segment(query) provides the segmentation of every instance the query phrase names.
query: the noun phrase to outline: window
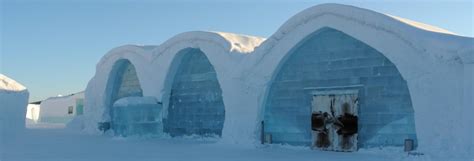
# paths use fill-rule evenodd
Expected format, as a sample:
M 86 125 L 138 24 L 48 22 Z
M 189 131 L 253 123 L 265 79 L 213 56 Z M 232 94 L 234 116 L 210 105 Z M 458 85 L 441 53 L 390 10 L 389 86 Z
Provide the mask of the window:
M 82 115 L 83 113 L 84 99 L 76 99 L 76 111 L 75 115 Z
M 69 106 L 68 109 L 68 114 L 73 114 L 73 108 L 74 110 L 73 106 Z

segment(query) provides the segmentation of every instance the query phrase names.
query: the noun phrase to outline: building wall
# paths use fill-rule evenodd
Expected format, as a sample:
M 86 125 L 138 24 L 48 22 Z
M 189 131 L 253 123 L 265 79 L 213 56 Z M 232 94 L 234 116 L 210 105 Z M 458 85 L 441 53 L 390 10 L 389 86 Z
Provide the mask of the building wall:
M 198 49 L 185 49 L 178 54 L 182 54 L 175 63 L 180 63 L 176 70 L 171 87 L 170 97 L 167 117 L 164 121 L 164 130 L 172 136 L 189 135 L 195 134 L 200 135 L 221 135 L 225 116 L 225 111 L 222 96 L 222 91 L 217 79 L 215 70 L 204 53 Z
M 312 96 L 310 93 L 312 88 L 329 88 L 345 86 L 356 87 L 359 91 L 359 147 L 388 146 L 401 146 L 406 138 L 416 139 L 412 104 L 406 82 L 401 76 L 394 64 L 389 61 L 384 55 L 367 45 L 339 31 L 328 28 L 324 28 L 309 36 L 294 48 L 283 61 L 278 72 L 274 77 L 266 102 L 264 115 L 265 127 L 264 132 L 272 134 L 273 143 L 285 143 L 297 145 L 311 145 L 311 126 L 310 121 Z
M 84 98 L 84 94 L 85 93 L 81 92 L 80 93 L 76 93 L 72 95 L 56 97 L 52 97 L 45 100 L 41 102 L 40 107 L 39 113 L 39 117 L 38 121 L 40 122 L 53 123 L 66 123 L 72 120 L 77 115 L 77 100 L 83 99 Z M 69 113 L 69 108 L 73 108 L 72 109 L 71 113 Z

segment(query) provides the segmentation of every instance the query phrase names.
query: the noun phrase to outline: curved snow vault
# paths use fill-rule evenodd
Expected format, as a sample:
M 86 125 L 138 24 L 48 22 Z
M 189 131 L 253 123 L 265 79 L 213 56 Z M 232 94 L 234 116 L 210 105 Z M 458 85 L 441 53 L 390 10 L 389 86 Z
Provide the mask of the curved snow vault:
M 382 54 L 364 43 L 336 30 L 329 28 L 322 28 L 309 36 L 297 45 L 280 64 L 270 88 L 265 107 L 264 119 L 265 123 L 265 132 L 272 134 L 273 143 L 278 143 L 298 145 L 311 145 L 311 106 L 312 99 L 311 90 L 318 89 L 332 89 L 344 90 L 356 88 L 359 92 L 359 120 L 358 145 L 363 148 L 379 146 L 402 146 L 405 139 L 416 139 L 413 111 L 410 96 L 406 82 L 399 73 L 395 65 Z
M 129 60 L 125 59 L 121 59 L 116 61 L 110 73 L 109 79 L 107 85 L 107 96 L 106 100 L 108 111 L 108 116 L 109 114 L 111 119 L 113 114 L 113 109 L 112 107 L 114 103 L 121 98 L 134 96 L 143 97 L 143 92 L 136 72 L 135 67 Z
M 180 51 L 174 59 L 172 65 L 173 66 L 167 77 L 172 77 L 167 84 L 171 86 L 169 100 L 168 112 L 166 118 L 163 120 L 164 124 L 164 131 L 172 136 L 195 135 L 216 135 L 221 136 L 225 118 L 225 110 L 222 95 L 222 91 L 214 68 L 206 56 L 201 50 L 194 48 L 188 48 Z
M 150 93 L 163 102 L 163 117 L 166 118 L 169 105 L 169 99 L 172 83 L 169 79 L 173 79 L 175 68 L 172 68 L 180 55 L 180 51 L 191 48 L 198 49 L 204 53 L 215 70 L 222 93 L 223 100 L 225 111 L 225 120 L 220 141 L 231 143 L 249 144 L 255 141 L 254 137 L 255 117 L 256 106 L 248 105 L 246 100 L 241 98 L 246 95 L 247 91 L 243 79 L 239 78 L 240 74 L 238 69 L 242 61 L 245 57 L 250 56 L 256 46 L 260 45 L 265 39 L 257 37 L 220 32 L 192 31 L 179 34 L 169 39 L 154 50 L 152 54 L 153 58 L 151 70 L 153 70 L 152 78 L 154 87 L 150 89 L 156 89 Z
M 352 6 L 335 4 L 323 4 L 306 9 L 291 18 L 242 62 L 242 73 L 250 93 L 248 104 L 254 104 L 259 107 L 256 119 L 262 122 L 264 114 L 264 108 L 269 91 L 269 85 L 275 74 L 278 65 L 293 48 L 305 38 L 320 29 L 327 27 L 338 30 L 366 44 L 380 52 L 392 62 L 406 81 L 409 90 L 414 112 L 414 119 L 416 127 L 431 127 L 429 128 L 416 128 L 418 150 L 428 152 L 441 152 L 448 154 L 460 151 L 454 149 L 471 149 L 471 145 L 464 140 L 471 140 L 472 133 L 465 133 L 465 129 L 471 127 L 472 119 L 464 111 L 472 111 L 470 101 L 462 101 L 466 96 L 462 93 L 473 93 L 462 87 L 462 79 L 445 79 L 449 78 L 462 78 L 467 81 L 469 74 L 462 73 L 463 69 L 472 69 L 474 47 L 472 46 L 473 38 L 454 35 L 438 30 L 430 29 L 423 25 L 414 25 L 380 13 Z M 260 122 L 256 122 L 254 138 L 259 139 L 261 132 Z M 451 107 L 450 111 L 453 115 L 446 115 L 446 107 Z M 450 138 L 449 144 L 442 140 Z M 435 103 L 432 100 L 442 100 Z M 456 132 L 446 132 L 447 129 Z M 433 128 L 433 124 L 439 125 Z M 446 97 L 447 92 L 451 95 Z
M 459 36 L 445 30 L 364 9 L 351 6 L 334 4 L 323 4 L 306 9 L 291 18 L 266 40 L 260 38 L 227 33 L 194 31 L 176 35 L 157 47 L 135 46 L 128 45 L 114 49 L 101 59 L 97 66 L 96 73 L 87 86 L 86 95 L 86 126 L 88 131 L 98 134 L 97 123 L 110 121 L 108 116 L 103 116 L 106 108 L 106 83 L 113 64 L 117 59 L 128 59 L 135 65 L 141 85 L 143 85 L 144 95 L 162 99 L 164 107 L 163 112 L 166 118 L 169 91 L 165 82 L 172 63 L 177 53 L 183 49 L 190 48 L 200 49 L 214 66 L 221 89 L 226 112 L 224 127 L 222 131 L 222 139 L 231 143 L 253 143 L 260 137 L 261 123 L 270 83 L 276 75 L 278 67 L 288 53 L 308 36 L 325 27 L 332 28 L 360 41 L 383 54 L 397 69 L 406 82 L 412 102 L 416 127 L 431 127 L 429 128 L 417 128 L 416 133 L 419 152 L 443 152 L 447 154 L 472 148 L 472 136 L 473 131 L 466 133 L 466 129 L 472 127 L 472 88 L 472 75 L 474 59 L 473 38 Z M 448 108 L 450 115 L 445 115 Z M 432 100 L 442 100 L 435 103 Z

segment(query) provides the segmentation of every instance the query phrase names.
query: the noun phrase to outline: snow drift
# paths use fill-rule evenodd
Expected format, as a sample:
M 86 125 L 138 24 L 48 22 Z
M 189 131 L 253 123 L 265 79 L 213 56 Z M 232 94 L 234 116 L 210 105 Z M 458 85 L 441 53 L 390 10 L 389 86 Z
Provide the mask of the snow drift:
M 164 117 L 168 108 L 170 81 L 169 73 L 174 73 L 173 60 L 182 49 L 197 48 L 204 52 L 215 69 L 220 86 L 226 113 L 221 142 L 248 144 L 257 142 L 264 109 L 264 104 L 272 79 L 290 51 L 308 36 L 322 28 L 332 28 L 363 42 L 382 53 L 397 67 L 403 78 L 407 81 L 414 110 L 417 137 L 419 151 L 435 154 L 472 154 L 474 144 L 472 138 L 474 131 L 473 119 L 470 115 L 474 112 L 473 106 L 474 90 L 474 38 L 455 35 L 451 32 L 424 24 L 351 6 L 334 4 L 323 4 L 305 10 L 289 19 L 279 30 L 266 40 L 262 38 L 219 32 L 187 32 L 178 35 L 158 46 L 142 46 L 128 45 L 115 48 L 105 55 L 97 65 L 95 75 L 90 81 L 85 92 L 85 122 L 86 130 L 91 133 L 98 133 L 97 123 L 110 120 L 106 112 L 108 107 L 107 99 L 108 95 L 107 84 L 115 63 L 120 60 L 128 60 L 134 65 L 144 96 L 154 97 L 163 103 Z

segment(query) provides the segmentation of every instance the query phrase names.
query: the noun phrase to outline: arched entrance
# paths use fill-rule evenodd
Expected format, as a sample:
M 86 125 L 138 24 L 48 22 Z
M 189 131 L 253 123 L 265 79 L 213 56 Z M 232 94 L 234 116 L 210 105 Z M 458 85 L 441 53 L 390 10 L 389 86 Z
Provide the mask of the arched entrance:
M 416 139 L 413 111 L 411 100 L 406 81 L 402 77 L 394 64 L 381 53 L 364 43 L 340 31 L 330 28 L 322 28 L 304 39 L 290 51 L 280 64 L 273 77 L 265 104 L 264 120 L 265 124 L 264 129 L 265 134 L 270 134 L 273 143 L 314 146 L 315 138 L 312 128 L 312 114 L 319 110 L 327 108 L 329 116 L 333 115 L 333 119 L 337 118 L 337 110 L 342 111 L 343 102 L 340 107 L 335 107 L 332 113 L 329 106 L 337 104 L 330 101 L 349 100 L 357 101 L 357 104 L 346 106 L 354 115 L 358 116 L 357 131 L 357 147 L 392 146 L 402 146 L 405 139 Z M 358 107 L 354 111 L 352 107 Z
M 107 99 L 106 101 L 107 105 L 107 109 L 105 115 L 109 115 L 105 118 L 110 118 L 110 122 L 101 126 L 108 126 L 106 127 L 98 127 L 103 129 L 101 130 L 106 130 L 111 128 L 115 130 L 122 128 L 117 126 L 114 122 L 119 122 L 122 120 L 117 120 L 117 116 L 114 115 L 118 112 L 114 110 L 114 103 L 118 100 L 122 98 L 131 97 L 142 97 L 143 95 L 142 89 L 137 75 L 135 67 L 130 61 L 125 59 L 120 60 L 116 61 L 110 74 L 109 79 L 107 85 Z
M 171 69 L 168 76 L 173 78 L 167 86 L 170 86 L 168 112 L 164 119 L 164 132 L 168 133 L 172 136 L 195 135 L 216 135 L 221 136 L 225 115 L 225 111 L 222 96 L 222 92 L 216 75 L 216 71 L 202 50 L 191 48 L 181 50 L 176 56 L 173 62 L 174 69 Z

